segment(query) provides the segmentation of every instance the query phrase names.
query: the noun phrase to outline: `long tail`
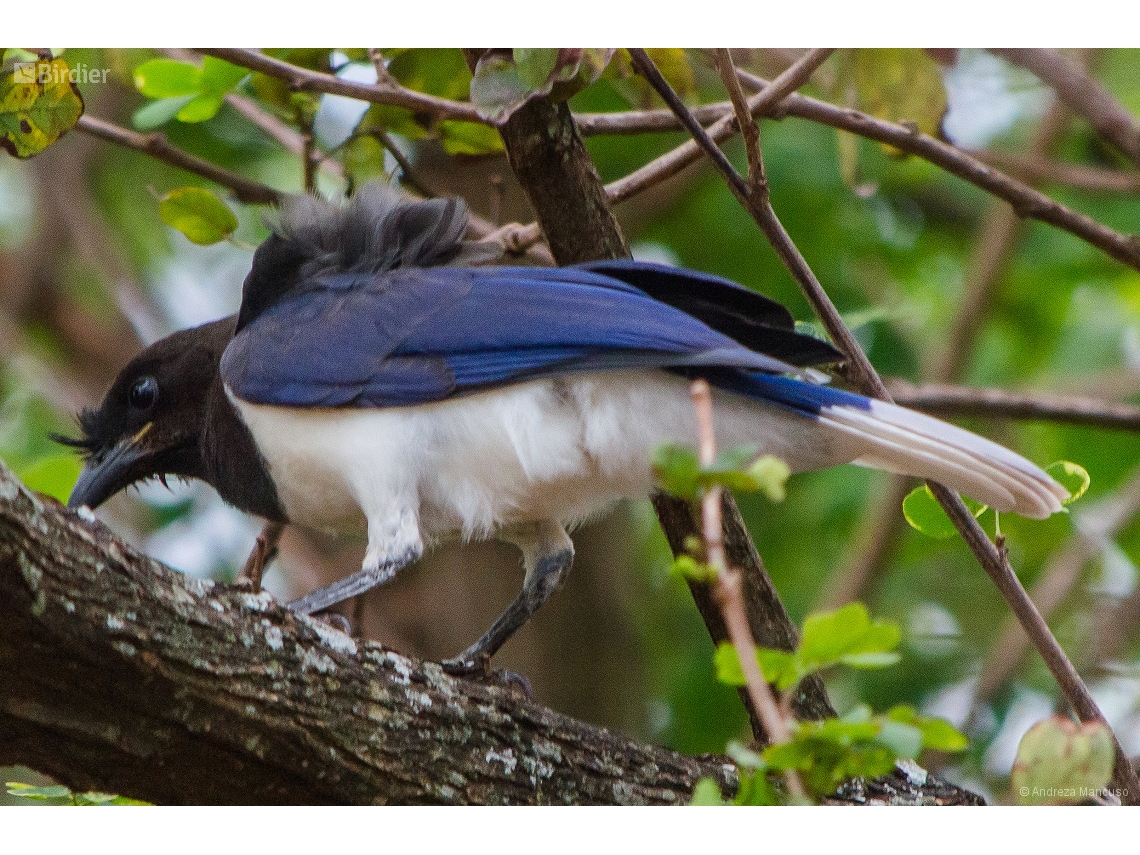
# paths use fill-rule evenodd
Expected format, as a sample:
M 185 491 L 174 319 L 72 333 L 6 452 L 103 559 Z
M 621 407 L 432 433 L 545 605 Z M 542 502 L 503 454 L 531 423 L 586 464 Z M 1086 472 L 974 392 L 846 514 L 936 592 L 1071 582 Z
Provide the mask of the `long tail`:
M 850 436 L 859 455 L 852 462 L 906 475 L 932 479 L 1002 512 L 1010 511 L 1034 519 L 1043 519 L 1060 510 L 1069 492 L 1033 463 L 1004 447 L 958 427 L 914 411 L 847 392 L 779 376 L 742 373 L 724 386 L 749 396 L 777 403 L 816 419 L 821 424 Z

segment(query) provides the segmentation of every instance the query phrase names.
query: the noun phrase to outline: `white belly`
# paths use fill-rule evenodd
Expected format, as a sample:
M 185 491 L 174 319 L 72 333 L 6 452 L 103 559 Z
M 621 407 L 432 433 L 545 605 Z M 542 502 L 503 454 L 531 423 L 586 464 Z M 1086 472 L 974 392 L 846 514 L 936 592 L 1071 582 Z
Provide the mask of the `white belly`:
M 629 370 L 544 379 L 433 404 L 383 409 L 292 409 L 250 404 L 230 395 L 261 449 L 289 519 L 299 524 L 342 532 L 365 530 L 365 523 L 412 512 L 425 541 L 456 535 L 482 540 L 504 526 L 547 518 L 569 525 L 603 510 L 618 499 L 648 496 L 654 485 L 650 462 L 653 449 L 668 441 L 696 444 L 695 418 L 686 380 L 655 370 Z M 780 408 L 725 394 L 717 396 L 714 411 L 721 448 L 748 442 L 784 459 L 794 471 L 840 463 L 853 457 L 834 445 L 812 420 Z

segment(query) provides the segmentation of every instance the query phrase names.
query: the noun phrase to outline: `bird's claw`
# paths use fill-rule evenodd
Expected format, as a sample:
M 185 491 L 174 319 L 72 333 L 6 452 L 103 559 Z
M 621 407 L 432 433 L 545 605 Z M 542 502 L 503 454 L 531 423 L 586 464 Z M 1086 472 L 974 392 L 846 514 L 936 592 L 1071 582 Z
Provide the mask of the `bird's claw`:
M 454 677 L 475 679 L 480 682 L 494 684 L 520 692 L 529 700 L 532 696 L 532 688 L 529 680 L 523 675 L 517 672 L 505 669 L 490 669 L 490 654 L 482 654 L 475 658 L 461 656 L 442 661 L 440 664 L 444 672 Z
M 347 635 L 352 635 L 352 628 L 348 619 L 343 615 L 336 612 L 328 611 L 321 611 L 308 616 L 322 622 L 339 630 Z

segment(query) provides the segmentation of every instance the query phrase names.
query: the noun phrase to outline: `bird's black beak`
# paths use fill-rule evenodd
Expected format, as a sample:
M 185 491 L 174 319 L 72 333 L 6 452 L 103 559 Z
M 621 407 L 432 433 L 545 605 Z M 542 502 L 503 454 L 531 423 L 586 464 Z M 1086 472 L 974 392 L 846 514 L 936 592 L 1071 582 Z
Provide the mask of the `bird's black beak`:
M 122 440 L 108 451 L 91 456 L 87 461 L 72 491 L 67 503 L 69 508 L 89 507 L 96 508 L 121 489 L 146 476 L 146 472 L 141 472 L 138 464 L 153 453 L 141 443 L 151 429 L 153 423 L 148 423 L 132 437 Z

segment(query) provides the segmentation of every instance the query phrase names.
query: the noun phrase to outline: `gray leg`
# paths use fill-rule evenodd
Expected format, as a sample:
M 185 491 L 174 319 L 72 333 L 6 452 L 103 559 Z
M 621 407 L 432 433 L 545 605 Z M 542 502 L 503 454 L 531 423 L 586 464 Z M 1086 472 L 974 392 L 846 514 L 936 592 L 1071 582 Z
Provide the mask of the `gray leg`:
M 489 660 L 514 633 L 523 626 L 561 584 L 573 562 L 574 551 L 572 543 L 562 526 L 552 520 L 514 527 L 499 534 L 500 539 L 514 543 L 522 549 L 526 571 L 523 587 L 519 594 L 503 613 L 480 638 L 459 656 L 441 663 L 446 672 L 456 675 L 486 673 Z
M 404 567 L 419 558 L 419 552 L 414 550 L 406 553 L 398 559 L 381 562 L 376 568 L 365 568 L 345 578 L 310 593 L 287 604 L 289 609 L 302 614 L 311 614 L 325 610 L 338 603 L 363 593 L 389 581 Z

